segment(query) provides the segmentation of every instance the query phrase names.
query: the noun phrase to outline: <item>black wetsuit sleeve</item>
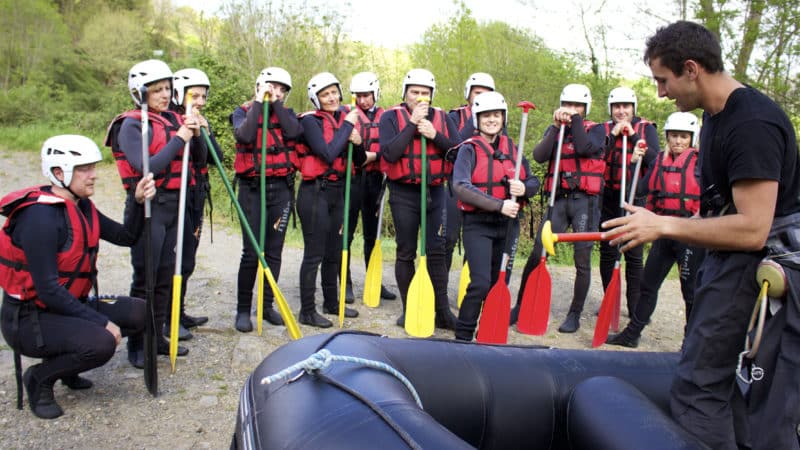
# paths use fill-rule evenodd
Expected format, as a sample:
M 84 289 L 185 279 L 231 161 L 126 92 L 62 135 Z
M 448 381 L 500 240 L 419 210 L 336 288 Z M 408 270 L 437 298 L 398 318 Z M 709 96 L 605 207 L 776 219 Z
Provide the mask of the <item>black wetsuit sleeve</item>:
M 454 166 L 453 175 L 453 182 L 452 186 L 454 193 L 458 199 L 479 209 L 494 212 L 501 212 L 503 201 L 487 194 L 471 183 L 472 175 L 476 162 L 475 149 L 473 145 L 468 143 L 460 146 Z
M 549 161 L 553 155 L 553 151 L 557 145 L 558 135 L 560 129 L 551 124 L 545 131 L 543 136 L 539 143 L 533 148 L 533 155 L 535 162 L 542 163 Z
M 605 150 L 604 145 L 600 144 L 590 137 L 589 133 L 586 132 L 583 118 L 578 114 L 574 114 L 571 118 L 572 123 L 571 128 L 569 131 L 572 135 L 574 148 L 576 152 L 580 157 L 587 158 L 593 158 L 602 157 L 604 150 Z
M 391 110 L 384 113 L 381 117 L 379 124 L 379 139 L 382 158 L 389 163 L 393 163 L 399 160 L 403 155 L 408 146 L 412 143 L 416 132 L 416 126 L 408 121 L 402 131 L 398 129 L 397 113 Z
M 135 207 L 126 209 L 125 223 L 121 224 L 110 218 L 98 211 L 100 227 L 100 238 L 115 245 L 129 247 L 135 244 L 141 235 L 144 225 L 144 206 L 135 202 Z
M 38 299 L 52 312 L 63 315 L 77 317 L 105 326 L 109 320 L 100 313 L 80 302 L 63 286 L 58 283 L 57 253 L 65 244 L 67 237 L 66 213 L 63 208 L 44 205 L 30 205 L 16 216 L 16 223 L 12 235 L 13 242 L 23 250 L 28 263 L 28 268 L 38 295 Z
M 123 152 L 129 164 L 138 172 L 142 173 L 142 158 L 141 121 L 130 118 L 125 118 L 119 131 L 119 147 Z M 185 144 L 184 140 L 176 135 L 163 147 L 155 155 L 151 155 L 149 159 L 150 170 L 153 174 L 157 175 L 165 170 Z M 148 143 L 152 141 L 152 125 L 149 126 Z
M 331 142 L 327 143 L 324 138 L 322 123 L 319 118 L 313 115 L 304 116 L 301 121 L 303 128 L 303 133 L 304 141 L 308 146 L 312 153 L 321 158 L 329 165 L 347 149 L 347 145 L 349 138 L 354 126 L 349 121 L 344 121 L 341 127 L 337 129 Z M 340 111 L 337 113 L 344 113 Z

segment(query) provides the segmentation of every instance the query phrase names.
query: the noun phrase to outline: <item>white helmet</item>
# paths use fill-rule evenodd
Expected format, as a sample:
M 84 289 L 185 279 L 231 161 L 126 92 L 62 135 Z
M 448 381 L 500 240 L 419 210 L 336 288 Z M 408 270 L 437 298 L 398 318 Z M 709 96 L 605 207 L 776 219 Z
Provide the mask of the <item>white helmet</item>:
M 478 115 L 481 113 L 491 111 L 503 111 L 504 121 L 504 128 L 507 124 L 507 120 L 508 116 L 507 111 L 507 104 L 502 94 L 492 91 L 488 92 L 484 92 L 476 96 L 473 101 L 472 108 L 473 113 L 472 118 L 473 125 L 477 131 L 478 127 Z
M 284 98 L 288 98 L 288 93 L 292 87 L 292 82 L 290 74 L 285 69 L 278 67 L 268 67 L 263 69 L 257 78 L 255 86 L 255 93 L 258 93 L 260 85 L 269 82 L 276 82 L 285 85 L 287 88 L 287 92 Z
M 470 92 L 473 86 L 482 86 L 487 88 L 491 90 L 491 91 L 495 91 L 495 85 L 493 77 L 487 73 L 479 72 L 478 73 L 474 73 L 468 77 L 465 86 L 464 96 L 465 100 L 469 100 Z
M 80 135 L 58 135 L 45 140 L 41 150 L 42 173 L 53 183 L 67 189 L 71 182 L 74 167 L 98 162 L 102 160 L 101 152 L 95 142 L 88 138 Z M 62 168 L 64 176 L 63 182 L 57 179 L 51 170 L 56 167 Z
M 210 90 L 210 82 L 206 74 L 201 70 L 193 68 L 177 70 L 173 75 L 173 100 L 176 105 L 183 105 L 183 102 L 186 89 L 195 86 L 203 86 Z
M 560 96 L 560 103 L 568 102 L 585 104 L 585 116 L 589 116 L 592 99 L 591 93 L 588 87 L 582 84 L 569 84 L 564 87 Z
M 171 80 L 173 75 L 171 70 L 165 62 L 159 60 L 151 59 L 136 64 L 130 69 L 129 73 L 128 82 L 129 90 L 134 102 L 137 106 L 141 106 L 141 88 L 151 83 L 165 79 Z
M 361 72 L 354 75 L 350 84 L 350 92 L 353 94 L 357 93 L 372 92 L 374 97 L 374 101 L 377 103 L 379 99 L 380 87 L 379 81 L 376 75 L 371 72 Z
M 431 89 L 431 102 L 433 101 L 436 85 L 434 76 L 430 71 L 423 69 L 411 69 L 406 75 L 403 80 L 401 98 L 405 99 L 406 90 L 409 85 L 416 85 L 428 87 Z
M 692 133 L 691 147 L 696 147 L 699 133 L 699 123 L 697 117 L 693 114 L 689 112 L 674 112 L 667 119 L 664 126 L 665 137 L 668 131 L 684 131 Z
M 633 103 L 633 114 L 636 115 L 637 105 L 637 98 L 635 92 L 631 89 L 627 87 L 619 87 L 612 90 L 609 95 L 608 100 L 608 112 L 611 116 L 611 105 L 619 103 Z
M 338 79 L 331 73 L 327 72 L 323 72 L 316 75 L 309 80 L 307 87 L 308 97 L 316 109 L 320 109 L 320 102 L 317 94 L 324 89 L 335 84 L 339 92 L 339 100 L 341 103 L 343 96 L 341 86 Z

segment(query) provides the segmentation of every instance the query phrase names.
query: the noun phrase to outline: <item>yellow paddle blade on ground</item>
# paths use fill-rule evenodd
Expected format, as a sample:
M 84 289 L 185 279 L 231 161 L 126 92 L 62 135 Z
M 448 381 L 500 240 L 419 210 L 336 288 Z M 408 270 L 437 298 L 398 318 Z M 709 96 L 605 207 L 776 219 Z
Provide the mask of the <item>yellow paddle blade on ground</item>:
M 364 306 L 375 308 L 380 305 L 380 299 L 382 280 L 382 252 L 380 239 L 377 239 L 370 255 L 364 284 L 363 299 Z
M 457 304 L 459 308 L 460 308 L 466 293 L 468 286 L 470 282 L 470 275 L 469 266 L 467 262 L 465 262 L 462 268 L 459 281 L 459 286 L 457 300 Z
M 343 249 L 341 259 L 340 284 L 339 305 L 338 312 L 339 324 L 339 328 L 343 328 L 344 319 L 346 291 L 346 280 L 348 264 L 348 259 L 349 251 Z
M 171 372 L 175 374 L 177 355 L 179 336 L 180 310 L 180 301 L 182 285 L 182 274 L 175 274 L 173 277 L 172 302 L 171 307 L 170 335 L 169 348 L 169 356 L 171 367 Z
M 263 320 L 264 288 L 264 276 L 258 276 L 257 281 L 257 311 L 256 315 L 257 323 L 257 332 L 258 336 L 262 336 L 263 326 L 262 322 Z M 259 273 L 263 271 L 263 267 L 259 261 Z
M 265 275 L 273 293 L 275 302 L 282 317 L 289 333 L 290 337 L 295 340 L 301 338 L 302 334 L 289 306 L 287 301 L 277 285 L 277 283 L 268 267 L 264 267 L 263 271 Z
M 427 256 L 420 256 L 419 263 L 414 276 L 411 281 L 408 291 L 405 318 L 405 330 L 410 336 L 417 337 L 428 337 L 434 334 L 435 316 L 435 296 L 433 286 L 427 268 Z

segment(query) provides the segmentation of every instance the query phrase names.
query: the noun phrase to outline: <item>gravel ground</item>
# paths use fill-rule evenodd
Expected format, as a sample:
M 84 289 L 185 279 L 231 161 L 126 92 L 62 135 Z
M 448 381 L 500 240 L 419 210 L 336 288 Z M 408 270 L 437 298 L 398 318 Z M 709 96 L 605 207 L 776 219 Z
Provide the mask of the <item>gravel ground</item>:
M 28 408 L 26 397 L 23 411 L 17 410 L 12 352 L 0 336 L 0 448 L 145 448 L 152 449 L 227 448 L 234 430 L 239 391 L 247 376 L 262 359 L 290 339 L 284 327 L 273 327 L 264 322 L 263 334 L 235 332 L 233 325 L 235 310 L 235 283 L 241 246 L 240 231 L 216 223 L 212 243 L 206 227 L 195 273 L 189 282 L 187 301 L 189 314 L 210 316 L 208 325 L 193 330 L 194 339 L 184 344 L 191 350 L 187 357 L 178 359 L 176 372 L 171 374 L 167 357 L 159 356 L 160 396 L 152 398 L 144 387 L 142 371 L 132 368 L 127 361 L 124 342 L 107 365 L 84 374 L 96 384 L 88 391 L 71 391 L 59 384 L 55 388 L 56 399 L 66 412 L 61 418 L 47 421 L 35 418 Z M 552 313 L 548 334 L 540 337 L 525 335 L 510 329 L 509 343 L 585 349 L 590 347 L 595 317 L 602 295 L 599 273 L 595 271 L 580 330 L 574 334 L 559 334 L 556 329 L 565 316 L 571 299 L 574 269 L 570 267 L 548 267 L 553 283 Z M 668 279 L 662 287 L 660 301 L 652 323 L 645 331 L 639 351 L 678 351 L 682 335 L 684 316 L 678 281 Z M 19 188 L 46 181 L 40 174 L 38 153 L 0 150 L 0 195 Z M 400 301 L 382 301 L 381 306 L 373 309 L 362 306 L 358 297 L 355 305 L 361 317 L 345 320 L 345 328 L 363 330 L 399 338 L 407 336 L 394 323 L 401 310 Z M 128 291 L 131 275 L 128 250 L 105 243 L 102 247 L 99 263 L 101 292 L 124 294 Z M 100 167 L 97 195 L 93 198 L 100 210 L 111 217 L 121 219 L 124 196 L 115 167 L 110 163 Z M 279 285 L 294 312 L 300 310 L 297 277 L 303 249 L 287 247 L 284 251 L 282 274 Z M 364 271 L 362 264 L 352 264 L 356 296 L 360 294 Z M 384 265 L 384 284 L 396 292 L 392 264 L 387 260 Z M 451 271 L 450 298 L 456 297 L 459 271 Z M 519 286 L 519 274 L 514 274 L 510 286 L 513 299 Z M 308 336 L 322 331 L 301 324 L 301 331 Z M 452 338 L 452 333 L 436 329 L 436 338 Z M 36 360 L 23 358 L 24 368 Z

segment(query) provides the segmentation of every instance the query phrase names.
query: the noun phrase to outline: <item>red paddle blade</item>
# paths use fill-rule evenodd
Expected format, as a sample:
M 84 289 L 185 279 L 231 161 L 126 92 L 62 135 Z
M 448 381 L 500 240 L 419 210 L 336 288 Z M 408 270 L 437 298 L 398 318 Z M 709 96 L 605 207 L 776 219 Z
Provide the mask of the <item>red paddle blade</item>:
M 497 281 L 487 294 L 479 321 L 476 337 L 476 342 L 491 344 L 503 344 L 507 343 L 510 313 L 510 293 L 508 287 L 505 282 L 506 272 L 501 270 Z
M 620 293 L 615 297 L 614 306 L 612 313 L 610 327 L 615 333 L 619 333 L 620 314 L 621 302 L 621 279 L 618 284 Z
M 597 347 L 605 343 L 607 339 L 615 302 L 619 301 L 620 291 L 620 285 L 619 264 L 618 262 L 614 269 L 611 280 L 605 292 L 601 305 L 595 329 L 592 343 L 592 347 Z
M 537 266 L 530 274 L 523 290 L 522 302 L 519 315 L 517 326 L 518 331 L 531 335 L 545 335 L 549 319 L 551 299 L 552 284 L 550 275 L 546 267 L 546 258 L 544 255 Z

